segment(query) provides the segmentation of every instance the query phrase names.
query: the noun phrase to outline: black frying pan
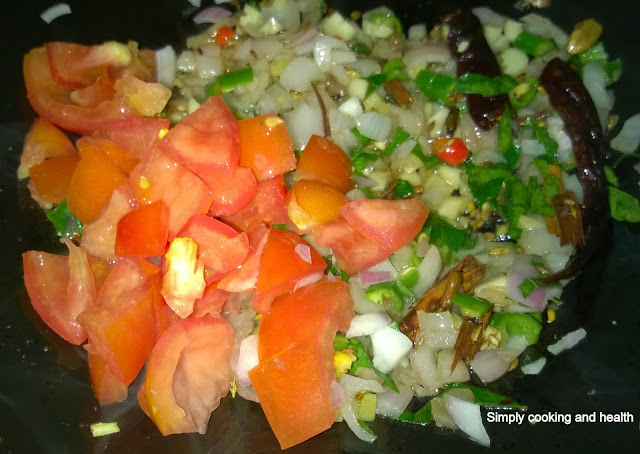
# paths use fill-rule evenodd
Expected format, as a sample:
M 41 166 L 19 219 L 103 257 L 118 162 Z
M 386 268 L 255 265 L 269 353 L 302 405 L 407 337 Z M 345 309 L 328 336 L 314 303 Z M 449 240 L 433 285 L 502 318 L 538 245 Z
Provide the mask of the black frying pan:
M 42 213 L 30 199 L 25 185 L 16 181 L 15 173 L 23 138 L 34 115 L 26 101 L 21 73 L 21 56 L 31 48 L 52 40 L 98 43 L 107 40 L 137 40 L 142 46 L 156 48 L 168 42 L 178 46 L 194 29 L 189 16 L 196 10 L 185 0 L 67 0 L 74 12 L 48 25 L 41 21 L 39 13 L 57 0 L 12 1 L 3 3 L 1 92 L 0 115 L 0 225 L 3 242 L 0 279 L 0 452 L 26 453 L 133 452 L 227 453 L 276 452 L 280 449 L 257 403 L 227 398 L 213 414 L 207 435 L 162 436 L 134 402 L 113 404 L 100 409 L 89 384 L 84 350 L 67 344 L 46 328 L 30 306 L 22 281 L 20 253 L 30 249 L 54 251 L 62 249 Z M 529 413 L 619 413 L 627 410 L 634 415 L 635 423 L 554 423 L 516 426 L 485 423 L 495 451 L 532 452 L 636 452 L 639 441 L 640 395 L 638 391 L 640 348 L 640 299 L 637 292 L 640 279 L 640 239 L 637 226 L 614 224 L 611 243 L 603 245 L 603 251 L 566 290 L 558 321 L 544 330 L 542 344 L 554 343 L 553 337 L 583 326 L 587 331 L 587 341 L 557 357 L 551 357 L 541 375 L 522 377 L 515 372 L 492 387 L 529 406 Z M 604 25 L 604 41 L 611 54 L 624 60 L 625 70 L 617 88 L 618 98 L 615 109 L 623 119 L 640 110 L 640 67 L 636 48 L 640 3 L 634 0 L 608 2 L 600 0 L 552 0 L 552 6 L 543 11 L 567 30 L 579 20 L 594 16 Z M 457 433 L 379 419 L 373 426 L 379 437 L 373 446 L 360 441 L 342 423 L 289 452 L 465 452 L 486 451 Z M 460 1 L 387 1 L 409 24 L 423 21 L 436 22 L 438 15 L 454 8 Z M 108 437 L 92 438 L 88 427 L 92 422 L 117 420 L 122 432 Z M 638 195 L 638 177 L 629 160 L 622 163 L 618 171 L 624 189 Z M 336 0 L 331 5 L 347 11 L 385 3 L 379 2 Z M 511 1 L 487 2 L 503 13 L 518 15 Z

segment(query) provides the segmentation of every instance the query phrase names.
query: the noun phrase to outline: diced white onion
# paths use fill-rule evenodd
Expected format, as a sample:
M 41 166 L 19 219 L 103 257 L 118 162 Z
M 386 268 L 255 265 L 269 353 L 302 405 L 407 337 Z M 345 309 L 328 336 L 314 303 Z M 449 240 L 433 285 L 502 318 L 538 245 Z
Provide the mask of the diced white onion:
M 579 328 L 579 329 L 569 333 L 562 337 L 559 341 L 554 344 L 548 346 L 547 350 L 554 355 L 557 355 L 563 351 L 569 349 L 573 347 L 583 339 L 586 337 L 586 332 L 583 328 Z
M 363 336 L 370 336 L 380 330 L 388 326 L 391 321 L 390 316 L 385 312 L 375 312 L 355 316 L 352 320 L 346 335 L 347 338 Z
M 410 138 L 401 143 L 392 153 L 392 160 L 401 160 L 407 157 L 416 146 L 418 141 Z
M 49 24 L 56 19 L 62 16 L 67 15 L 72 13 L 70 6 L 66 3 L 57 3 L 46 9 L 40 14 L 41 19 L 48 24 Z
M 525 365 L 521 366 L 521 370 L 524 374 L 529 375 L 537 375 L 542 369 L 546 363 L 546 357 L 542 357 L 537 360 Z
M 379 370 L 384 373 L 388 373 L 411 351 L 413 344 L 411 340 L 406 335 L 395 329 L 387 326 L 371 335 L 373 351 L 373 365 Z
M 626 119 L 619 134 L 612 140 L 610 144 L 613 149 L 625 153 L 632 153 L 637 149 L 640 144 L 640 112 Z
M 348 201 L 352 201 L 367 198 L 365 193 L 363 192 L 359 189 L 353 189 L 345 194 Z
M 482 24 L 483 25 L 488 25 L 501 28 L 503 27 L 507 19 L 506 17 L 499 14 L 494 11 L 490 8 L 485 6 L 477 7 L 472 9 L 473 14 L 476 15 Z
M 499 378 L 508 372 L 510 366 L 514 359 L 520 355 L 528 345 L 528 341 L 522 336 L 510 335 L 504 347 L 497 349 L 484 350 L 477 353 L 472 360 L 470 364 L 475 374 L 480 378 L 483 383 L 489 383 Z
M 323 132 L 322 115 L 320 109 L 311 107 L 304 102 L 300 102 L 293 110 L 283 115 L 287 128 L 288 133 L 291 137 L 293 143 L 294 149 L 303 150 L 313 134 L 323 136 Z
M 442 262 L 440 254 L 436 246 L 431 245 L 427 251 L 421 263 L 417 268 L 418 276 L 419 274 L 418 280 L 412 290 L 415 295 L 419 297 L 423 295 L 433 284 L 437 278 L 442 267 Z
M 400 415 L 407 407 L 414 395 L 414 393 L 412 389 L 406 386 L 398 385 L 398 392 L 391 390 L 376 394 L 377 399 L 376 414 L 395 419 L 397 419 Z
M 540 287 L 534 290 L 531 294 L 524 298 L 519 287 L 525 279 L 537 277 L 539 273 L 533 265 L 529 256 L 518 255 L 514 260 L 507 272 L 507 297 L 513 300 L 530 307 L 538 311 L 542 311 L 546 305 L 547 299 L 547 295 L 546 288 Z
M 606 126 L 608 122 L 608 116 L 613 104 L 612 98 L 606 88 L 604 67 L 601 62 L 588 62 L 583 68 L 583 81 L 584 85 L 592 99 L 597 110 L 600 119 L 601 125 Z
M 353 118 L 357 117 L 363 114 L 363 110 L 362 105 L 359 99 L 355 97 L 351 97 L 340 105 L 339 110 L 346 115 Z
M 231 12 L 224 8 L 214 6 L 203 10 L 198 12 L 193 18 L 193 22 L 197 24 L 214 24 L 221 20 L 225 19 L 231 16 Z
M 351 278 L 348 282 L 350 295 L 354 303 L 354 311 L 358 314 L 363 314 L 373 312 L 384 312 L 384 306 L 381 304 L 377 304 L 369 300 L 366 296 L 366 292 L 360 283 L 359 279 Z
M 482 423 L 482 418 L 479 405 L 461 400 L 447 393 L 444 396 L 448 412 L 455 424 L 465 433 L 471 438 L 483 446 L 490 447 L 490 439 Z
M 408 69 L 416 68 L 424 64 L 437 63 L 442 64 L 446 63 L 451 59 L 451 55 L 449 49 L 444 43 L 434 42 L 429 42 L 409 50 L 403 55 L 402 59 Z
M 311 251 L 309 246 L 305 244 L 297 244 L 294 249 L 296 253 L 301 259 L 307 263 L 311 264 L 312 262 Z
M 314 60 L 308 57 L 296 57 L 289 63 L 281 75 L 279 81 L 280 83 L 285 89 L 294 91 L 305 92 L 311 89 L 311 83 L 314 81 L 319 81 L 323 79 L 323 75 L 322 72 L 316 64 Z
M 366 137 L 379 141 L 385 141 L 391 132 L 392 122 L 390 118 L 377 112 L 368 112 L 355 118 L 357 130 Z
M 258 355 L 258 335 L 251 335 L 243 340 L 240 346 L 240 351 L 237 364 L 234 371 L 235 376 L 239 383 L 245 386 L 250 386 L 251 382 L 247 373 L 256 366 L 259 364 Z
M 176 55 L 175 51 L 171 45 L 168 45 L 155 51 L 157 74 L 157 78 L 159 82 L 168 87 L 173 87 L 176 73 Z
M 189 3 L 193 6 L 197 8 L 199 8 L 201 5 L 201 0 L 188 0 Z
M 346 400 L 341 409 L 341 415 L 347 423 L 349 427 L 357 437 L 364 441 L 371 443 L 377 438 L 375 435 L 371 434 L 362 428 L 359 423 L 356 414 L 356 406 L 354 402 L 354 397 L 361 392 L 367 392 L 380 393 L 385 391 L 383 387 L 376 381 L 363 379 L 347 374 L 343 374 L 340 379 L 341 384 L 346 396 Z
M 530 13 L 522 17 L 521 20 L 525 24 L 524 29 L 528 32 L 533 34 L 551 38 L 560 49 L 566 49 L 570 37 L 560 28 L 552 22 L 549 19 L 534 13 Z

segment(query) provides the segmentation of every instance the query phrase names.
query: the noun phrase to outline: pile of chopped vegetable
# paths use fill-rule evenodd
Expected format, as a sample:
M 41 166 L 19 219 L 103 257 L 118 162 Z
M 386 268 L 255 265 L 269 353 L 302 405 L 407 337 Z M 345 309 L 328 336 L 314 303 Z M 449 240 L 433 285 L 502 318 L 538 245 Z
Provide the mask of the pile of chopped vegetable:
M 33 307 L 55 333 L 87 351 L 90 377 L 98 402 L 105 405 L 131 398 L 128 388 L 146 366 L 137 401 L 163 435 L 207 431 L 210 414 L 228 394 L 259 402 L 282 448 L 298 445 L 343 419 L 360 439 L 372 443 L 377 437 L 368 424 L 378 416 L 460 430 L 482 445 L 489 445 L 479 406 L 523 408 L 520 404 L 477 384 L 489 384 L 518 368 L 525 374 L 540 373 L 547 359 L 541 354 L 518 360 L 525 349 L 537 345 L 544 324 L 553 322 L 564 284 L 582 268 L 608 233 L 609 218 L 640 222 L 639 201 L 618 188 L 613 168 L 604 165 L 603 134 L 610 128 L 613 97 L 610 88 L 621 74 L 621 61 L 611 59 L 600 40 L 601 26 L 592 19 L 579 23 L 570 36 L 537 13 L 511 20 L 485 8 L 453 12 L 431 29 L 420 23 L 405 30 L 393 11 L 384 7 L 347 17 L 336 11 L 326 15 L 318 0 L 273 0 L 232 11 L 216 6 L 199 11 L 193 19 L 203 31 L 187 40 L 185 49 L 140 50 L 135 42 L 87 46 L 52 41 L 24 56 L 24 76 L 30 103 L 39 116 L 27 135 L 18 172 L 70 251 L 66 256 L 31 250 L 23 254 L 24 279 Z M 611 147 L 631 154 L 638 146 L 634 116 Z M 582 329 L 548 349 L 554 355 L 586 337 Z

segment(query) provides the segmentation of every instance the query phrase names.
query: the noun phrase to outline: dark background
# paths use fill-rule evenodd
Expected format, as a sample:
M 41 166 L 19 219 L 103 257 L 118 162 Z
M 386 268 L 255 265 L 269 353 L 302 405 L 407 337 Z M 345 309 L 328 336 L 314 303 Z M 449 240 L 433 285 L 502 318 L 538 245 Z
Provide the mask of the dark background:
M 144 47 L 158 48 L 168 42 L 178 46 L 194 29 L 189 18 L 195 10 L 186 0 L 126 1 L 67 0 L 73 13 L 46 25 L 38 15 L 56 0 L 11 1 L 3 3 L 3 23 L 0 29 L 3 67 L 0 71 L 0 233 L 4 243 L 0 265 L 0 453 L 104 453 L 146 452 L 214 453 L 279 452 L 279 446 L 257 404 L 228 397 L 212 415 L 208 434 L 162 437 L 134 400 L 99 408 L 89 384 L 84 350 L 67 344 L 44 326 L 29 304 L 22 280 L 21 253 L 30 249 L 53 251 L 62 249 L 41 211 L 30 200 L 25 185 L 17 182 L 15 174 L 24 136 L 34 116 L 26 100 L 21 73 L 21 57 L 31 48 L 53 39 L 95 44 L 107 40 L 136 40 Z M 537 452 L 638 452 L 640 407 L 639 381 L 640 334 L 640 239 L 637 226 L 615 223 L 610 244 L 603 245 L 603 253 L 567 288 L 558 321 L 544 330 L 542 343 L 554 343 L 553 337 L 583 326 L 587 331 L 586 341 L 556 357 L 550 357 L 541 375 L 521 377 L 517 371 L 492 387 L 529 406 L 529 413 L 633 412 L 636 422 L 623 424 L 605 423 L 542 424 L 515 426 L 484 423 L 492 439 L 492 451 Z M 614 110 L 624 119 L 640 110 L 640 73 L 637 50 L 640 7 L 639 1 L 553 0 L 551 7 L 542 11 L 568 30 L 579 20 L 595 16 L 604 26 L 604 43 L 612 56 L 622 58 L 625 65 Z M 336 424 L 332 429 L 289 452 L 486 452 L 487 450 L 450 431 L 380 420 L 373 425 L 380 438 L 371 446 L 353 436 L 345 424 Z M 438 14 L 452 8 L 455 2 L 390 1 L 385 2 L 337 1 L 331 4 L 348 10 L 386 3 L 398 12 L 408 24 L 425 21 L 435 22 Z M 623 189 L 638 195 L 638 176 L 628 159 L 617 168 Z M 121 432 L 107 437 L 92 439 L 89 429 L 91 422 L 118 420 Z M 519 15 L 509 1 L 486 2 L 502 12 Z

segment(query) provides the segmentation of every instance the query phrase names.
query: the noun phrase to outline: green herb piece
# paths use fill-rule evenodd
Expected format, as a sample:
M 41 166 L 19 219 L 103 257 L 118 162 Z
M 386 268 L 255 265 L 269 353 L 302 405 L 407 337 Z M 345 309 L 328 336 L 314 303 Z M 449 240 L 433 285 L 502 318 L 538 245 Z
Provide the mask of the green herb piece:
M 335 351 L 340 351 L 348 348 L 349 340 L 347 339 L 345 334 L 341 333 L 337 333 L 335 337 L 333 342 L 333 346 Z
M 507 93 L 518 85 L 518 81 L 507 75 L 502 75 L 495 77 L 489 77 L 478 74 L 468 73 L 459 78 L 453 91 L 469 94 L 477 94 L 485 96 L 494 96 Z
M 397 321 L 396 320 L 392 320 L 388 325 L 391 329 L 392 328 L 397 331 L 400 331 L 399 325 Z
M 405 66 L 403 60 L 399 59 L 391 59 L 386 62 L 383 67 L 382 72 L 385 76 L 386 80 L 397 79 L 404 81 L 408 80 L 409 78 L 406 72 L 402 71 Z
M 329 272 L 335 276 L 341 276 L 342 280 L 346 282 L 348 282 L 349 278 L 349 275 L 345 272 L 340 269 L 336 266 L 335 265 L 330 268 Z
M 357 421 L 361 428 L 363 429 L 368 433 L 372 435 L 375 435 L 372 429 L 363 421 L 359 419 L 357 419 Z
M 403 297 L 411 299 L 415 299 L 415 296 L 409 287 L 400 280 L 395 280 L 394 283 L 395 288 L 401 293 Z
M 509 228 L 507 235 L 514 240 L 518 240 L 520 237 L 522 232 L 518 225 L 518 221 L 521 215 L 526 214 L 529 208 L 529 194 L 527 189 L 521 181 L 516 179 L 509 187 L 507 198 L 510 204 L 506 218 L 508 222 Z
M 430 71 L 422 70 L 418 74 L 415 80 L 417 86 L 427 98 L 433 101 L 438 101 L 446 105 L 453 105 L 451 95 L 457 83 L 456 79 L 446 75 Z
M 472 164 L 467 164 L 468 181 L 469 187 L 474 197 L 476 204 L 480 206 L 487 201 L 494 201 L 497 197 L 503 187 L 503 184 L 508 184 L 516 179 L 512 171 L 506 164 L 499 163 L 486 166 L 476 166 Z
M 408 181 L 401 179 L 395 179 L 395 185 L 392 191 L 392 197 L 395 199 L 405 199 L 413 195 L 415 191 L 412 185 Z
M 619 187 L 619 182 L 617 177 L 613 170 L 610 166 L 606 165 L 605 164 L 604 169 L 605 175 L 607 182 L 611 185 L 615 187 Z
M 469 249 L 475 246 L 476 236 L 468 229 L 462 230 L 455 227 L 450 224 L 445 220 L 437 215 L 432 214 L 428 217 L 422 231 L 428 236 L 429 243 L 436 245 L 439 248 L 444 246 L 456 252 L 462 248 Z
M 503 312 L 494 314 L 491 318 L 490 325 L 501 331 L 501 347 L 505 344 L 509 335 L 517 335 L 524 336 L 530 345 L 535 345 L 538 341 L 540 332 L 542 328 L 541 322 L 529 314 L 521 313 L 512 313 Z
M 518 286 L 521 292 L 523 297 L 526 298 L 537 289 L 541 287 L 537 280 L 533 278 L 527 278 Z
M 604 63 L 605 75 L 605 83 L 607 87 L 614 83 L 618 81 L 621 75 L 622 71 L 623 64 L 622 64 L 621 60 L 617 59 L 616 60 Z
M 356 359 L 352 364 L 349 373 L 355 375 L 358 368 L 363 367 L 372 369 L 378 377 L 382 379 L 384 384 L 392 390 L 397 393 L 399 390 L 393 379 L 388 375 L 374 368 L 371 360 L 363 343 L 357 339 L 353 338 L 348 341 L 348 348 L 353 349 L 356 355 Z
M 378 88 L 386 81 L 386 76 L 381 73 L 375 73 L 365 78 L 369 83 L 367 91 L 367 96 L 374 92 Z
M 533 163 L 539 171 L 543 179 L 542 193 L 546 199 L 550 199 L 559 193 L 561 187 L 561 183 L 560 179 L 553 174 L 550 169 L 548 163 L 543 160 L 537 159 L 533 161 Z
M 640 221 L 640 205 L 637 199 L 631 195 L 617 188 L 610 186 L 609 189 L 609 198 L 611 215 L 615 220 L 623 222 L 625 221 L 635 223 Z
M 67 205 L 67 200 L 63 199 L 54 209 L 46 211 L 46 216 L 62 237 L 70 239 L 76 238 L 82 235 L 83 227 L 83 223 L 70 212 Z
M 410 136 L 409 134 L 401 129 L 397 129 L 391 142 L 387 145 L 382 153 L 383 156 L 389 157 L 398 146 L 407 140 Z
M 253 72 L 251 67 L 228 73 L 220 76 L 213 82 L 206 86 L 206 92 L 207 96 L 218 96 L 223 93 L 227 93 L 239 86 L 251 83 L 253 80 Z
M 605 62 L 608 58 L 608 54 L 605 49 L 603 44 L 601 41 L 596 44 L 584 52 L 578 55 L 578 61 L 581 67 L 591 62 Z
M 508 94 L 510 103 L 515 109 L 519 109 L 525 107 L 531 103 L 537 94 L 537 89 L 538 79 L 529 77 L 521 81 L 517 86 L 510 90 Z
M 277 229 L 284 230 L 289 230 L 288 226 L 285 224 L 273 224 L 272 227 Z
M 526 409 L 527 407 L 522 405 L 510 398 L 506 396 L 493 392 L 488 389 L 464 383 L 453 383 L 446 388 L 443 392 L 453 389 L 468 389 L 472 391 L 474 396 L 474 403 L 475 403 L 481 406 L 493 408 L 503 408 Z
M 524 51 L 534 57 L 541 57 L 556 47 L 555 42 L 549 38 L 545 38 L 522 31 L 516 38 L 513 43 L 514 46 Z
M 381 154 L 362 151 L 353 151 L 350 157 L 351 162 L 355 173 L 360 174 L 368 167 L 371 162 L 375 162 L 383 156 Z
M 403 37 L 402 25 L 399 19 L 387 8 L 380 8 L 370 12 L 368 16 L 368 20 L 373 24 L 378 26 L 385 25 L 393 29 L 396 35 L 401 38 Z
M 522 126 L 525 128 L 532 128 L 537 140 L 542 144 L 546 151 L 545 160 L 550 164 L 558 164 L 556 155 L 558 148 L 558 144 L 555 140 L 550 137 L 546 128 L 538 124 L 538 122 L 530 119 Z
M 513 131 L 511 121 L 511 110 L 506 106 L 499 123 L 497 132 L 498 150 L 503 156 L 508 166 L 513 167 L 518 161 L 520 154 L 520 150 L 513 142 Z
M 366 291 L 366 298 L 377 304 L 384 304 L 385 300 L 390 300 L 395 311 L 399 313 L 404 309 L 404 301 L 402 293 L 393 282 L 383 282 L 369 286 Z
M 399 416 L 398 420 L 422 425 L 426 425 L 432 422 L 433 420 L 431 401 L 430 401 L 414 413 L 408 412 L 410 411 L 405 411 Z
M 473 318 L 481 318 L 492 309 L 492 304 L 487 301 L 465 294 L 459 293 L 454 296 L 452 300 L 454 304 L 460 307 L 462 315 Z
M 367 45 L 363 43 L 359 42 L 354 46 L 354 51 L 359 55 L 366 56 L 370 55 L 371 51 Z
M 359 142 L 364 146 L 369 145 L 372 141 L 372 139 L 367 137 L 360 133 L 358 129 L 355 127 L 351 129 L 351 131 Z

